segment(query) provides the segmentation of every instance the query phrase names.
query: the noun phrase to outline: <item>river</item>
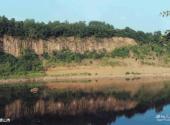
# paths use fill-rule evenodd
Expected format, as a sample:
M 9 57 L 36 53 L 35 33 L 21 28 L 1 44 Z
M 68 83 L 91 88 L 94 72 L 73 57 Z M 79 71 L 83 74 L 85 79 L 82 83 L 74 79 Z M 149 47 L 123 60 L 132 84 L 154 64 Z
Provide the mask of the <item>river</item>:
M 150 80 L 146 81 L 137 79 L 124 80 L 120 79 L 115 80 L 111 79 L 105 79 L 103 80 L 95 80 L 73 81 L 69 82 L 67 81 L 63 81 L 51 83 L 38 83 L 0 84 L 0 118 L 4 120 L 3 122 L 10 119 L 10 122 L 4 123 L 2 124 L 19 125 L 76 125 L 170 125 L 170 82 L 166 80 L 157 81 Z

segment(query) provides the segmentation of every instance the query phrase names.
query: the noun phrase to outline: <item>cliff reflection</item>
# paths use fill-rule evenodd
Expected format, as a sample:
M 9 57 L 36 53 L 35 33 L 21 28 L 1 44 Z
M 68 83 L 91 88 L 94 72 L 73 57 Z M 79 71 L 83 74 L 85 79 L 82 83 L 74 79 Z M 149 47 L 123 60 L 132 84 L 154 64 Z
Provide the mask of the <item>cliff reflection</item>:
M 51 125 L 88 125 L 109 125 L 117 120 L 117 118 L 121 116 L 125 116 L 125 117 L 130 119 L 131 118 L 136 114 L 143 114 L 149 109 L 153 108 L 156 110 L 157 106 L 155 105 L 149 105 L 151 106 L 141 107 L 137 107 L 133 109 L 122 111 L 117 112 L 111 111 L 100 111 L 91 113 L 87 113 L 87 112 L 82 114 L 76 115 L 64 115 L 66 116 L 50 114 L 46 115 L 42 115 L 30 116 L 25 118 L 19 119 L 14 120 L 11 124 L 14 125 Z M 159 104 L 161 107 L 166 106 L 164 105 L 169 104 L 169 102 L 161 102 L 161 104 Z
M 5 106 L 5 113 L 4 113 L 6 118 L 16 119 L 17 118 L 27 117 L 35 115 L 41 116 L 49 114 L 51 115 L 53 114 L 55 115 L 56 114 L 59 116 L 65 116 L 69 115 L 72 116 L 84 114 L 96 114 L 94 113 L 105 111 L 105 112 L 114 111 L 114 112 L 118 111 L 122 111 L 129 110 L 135 108 L 137 104 L 135 101 L 127 100 L 126 101 L 122 100 L 118 100 L 112 97 L 108 97 L 104 98 L 103 97 L 99 97 L 97 98 L 90 98 L 88 99 L 84 98 L 77 100 L 76 99 L 66 103 L 60 101 L 48 100 L 42 100 L 44 99 L 37 100 L 37 102 L 33 105 L 31 107 L 24 104 L 25 103 L 21 100 L 16 100 L 13 102 Z

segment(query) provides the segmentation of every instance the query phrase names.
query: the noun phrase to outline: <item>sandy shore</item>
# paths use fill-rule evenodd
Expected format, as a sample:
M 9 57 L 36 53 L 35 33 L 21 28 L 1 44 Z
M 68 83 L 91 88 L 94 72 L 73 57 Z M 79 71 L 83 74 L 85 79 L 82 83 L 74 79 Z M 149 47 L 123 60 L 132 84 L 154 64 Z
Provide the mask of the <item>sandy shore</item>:
M 144 66 L 137 67 L 133 66 L 118 66 L 114 67 L 108 66 L 76 66 L 74 67 L 58 67 L 49 69 L 46 73 L 47 75 L 43 77 L 32 78 L 28 78 L 10 79 L 1 79 L 0 81 L 1 85 L 3 83 L 20 83 L 39 82 L 48 82 L 68 80 L 79 80 L 98 79 L 109 79 L 118 78 L 127 80 L 134 79 L 146 79 L 150 78 L 155 79 L 155 78 L 164 79 L 170 79 L 170 68 L 164 67 Z
M 107 66 L 96 66 L 92 65 L 94 66 L 83 66 L 65 67 L 58 67 L 50 69 L 47 71 L 47 75 L 50 76 L 55 76 L 59 78 L 60 79 L 66 79 L 64 78 L 72 79 L 84 79 L 92 78 L 90 79 L 103 78 L 126 78 L 124 79 L 131 78 L 144 78 L 148 77 L 163 78 L 170 78 L 170 68 L 166 67 L 150 66 L 144 65 L 132 66 L 134 65 L 126 66 L 113 66 L 115 67 Z

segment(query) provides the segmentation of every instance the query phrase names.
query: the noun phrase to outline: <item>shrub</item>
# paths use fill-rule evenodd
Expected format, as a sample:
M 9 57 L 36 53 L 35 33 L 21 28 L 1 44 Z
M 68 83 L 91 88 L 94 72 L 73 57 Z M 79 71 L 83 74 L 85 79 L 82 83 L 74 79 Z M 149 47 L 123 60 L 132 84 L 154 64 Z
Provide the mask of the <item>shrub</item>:
M 53 52 L 52 57 L 54 61 L 61 61 L 69 63 L 73 61 L 78 62 L 80 62 L 83 58 L 82 54 L 78 53 L 72 52 L 69 50 L 63 50 L 61 51 L 57 51 Z
M 95 50 L 93 51 L 87 51 L 83 54 L 84 58 L 95 59 L 99 59 L 103 57 L 107 56 L 106 53 L 106 51 L 104 50 L 97 52 Z
M 120 57 L 124 58 L 129 56 L 129 49 L 126 47 L 121 47 L 123 48 L 118 48 L 112 51 L 111 55 L 113 58 L 116 57 Z
M 6 76 L 14 72 L 15 70 L 15 64 L 17 61 L 17 60 L 14 56 L 0 52 L 0 76 Z
M 42 63 L 38 56 L 39 55 L 37 55 L 31 50 L 27 49 L 22 52 L 22 56 L 18 59 L 18 61 L 16 65 L 18 67 L 17 70 L 18 71 L 20 72 L 25 71 L 41 71 L 43 68 Z
M 151 51 L 151 47 L 148 45 L 137 45 L 130 48 L 130 49 L 133 53 L 136 58 L 143 59 L 147 56 L 150 55 Z
M 17 58 L 11 55 L 3 53 L 0 53 L 0 76 L 8 76 L 14 74 L 18 74 L 23 73 L 21 74 L 25 73 L 24 74 L 29 71 L 41 71 L 43 69 L 42 62 L 39 58 L 33 51 L 29 50 L 24 50 L 22 56 L 19 58 Z

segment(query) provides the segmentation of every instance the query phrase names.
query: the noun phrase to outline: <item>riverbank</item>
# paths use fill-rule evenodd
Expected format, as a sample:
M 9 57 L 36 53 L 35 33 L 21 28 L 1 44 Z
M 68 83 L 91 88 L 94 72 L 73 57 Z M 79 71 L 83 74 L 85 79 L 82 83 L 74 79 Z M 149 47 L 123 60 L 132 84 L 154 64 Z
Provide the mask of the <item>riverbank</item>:
M 142 109 L 142 111 L 146 110 L 152 107 L 157 107 L 158 110 L 160 110 L 159 106 L 163 104 L 169 103 L 170 91 L 170 86 L 169 81 L 165 82 L 159 82 L 157 78 L 150 78 L 134 80 L 117 79 L 113 79 L 100 79 L 97 81 L 89 81 L 89 83 L 83 84 L 81 82 L 68 84 L 65 80 L 65 82 L 41 84 L 19 84 L 1 85 L 0 92 L 4 101 L 0 108 L 5 117 L 15 120 L 26 118 L 33 118 L 37 116 L 54 116 L 55 119 L 59 118 L 63 118 L 70 117 L 84 116 L 84 114 L 97 115 L 102 112 L 111 112 L 117 114 L 123 113 L 124 114 L 128 111 L 136 111 L 136 109 Z M 39 89 L 38 93 L 34 94 L 30 91 L 35 85 Z M 88 84 L 92 82 L 94 84 Z M 128 82 L 130 84 L 124 84 Z
M 70 80 L 71 81 L 77 80 L 78 81 L 84 81 L 96 79 L 123 79 L 127 81 L 132 80 L 137 80 L 148 79 L 170 79 L 170 68 L 166 67 L 147 66 L 142 65 L 144 66 L 117 66 L 113 67 L 109 66 L 76 66 L 72 67 L 66 66 L 67 67 L 62 66 L 49 69 L 46 72 L 43 76 L 31 77 L 33 76 L 22 78 L 23 77 L 5 79 L 1 79 L 0 82 L 1 84 L 5 83 L 20 83 L 45 82 L 64 81 Z

